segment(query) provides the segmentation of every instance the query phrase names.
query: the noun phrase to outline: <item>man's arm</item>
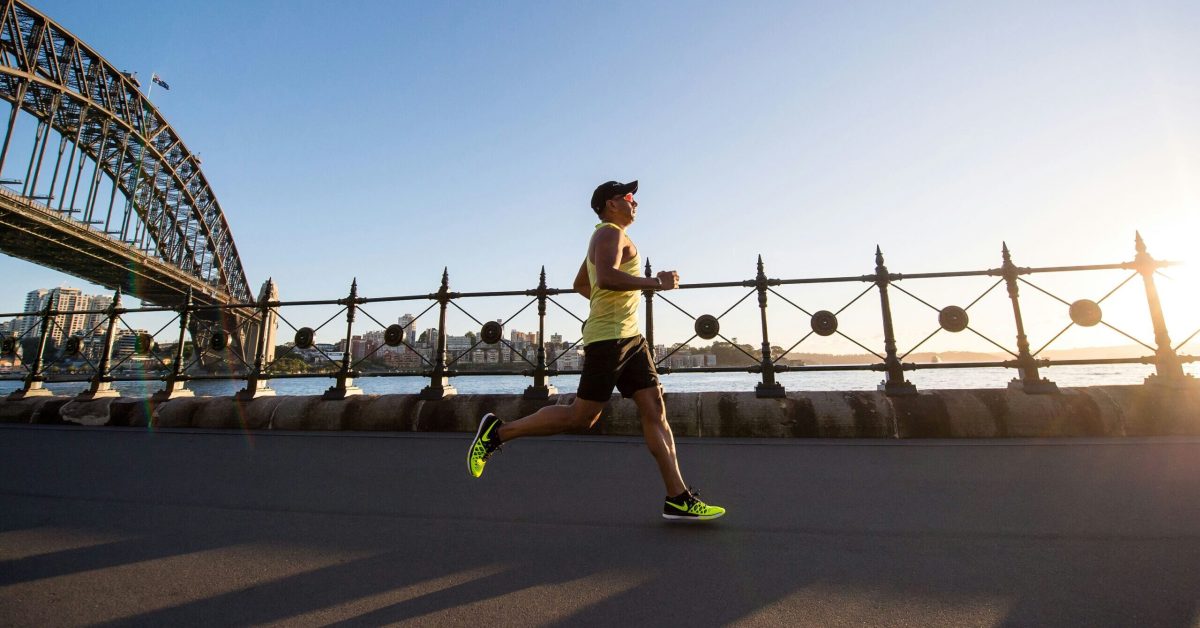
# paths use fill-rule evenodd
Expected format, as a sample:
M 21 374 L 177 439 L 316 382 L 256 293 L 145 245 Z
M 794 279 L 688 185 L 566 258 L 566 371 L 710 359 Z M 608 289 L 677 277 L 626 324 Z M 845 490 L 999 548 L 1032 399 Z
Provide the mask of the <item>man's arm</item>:
M 574 290 L 586 299 L 590 299 L 591 291 L 590 282 L 587 271 L 587 261 L 585 259 L 580 268 L 574 281 Z
M 672 289 L 678 286 L 678 274 L 673 271 L 658 272 L 655 278 L 639 277 L 622 272 L 619 268 L 622 234 L 614 229 L 601 229 L 596 233 L 594 247 L 597 287 L 614 291 L 628 291 L 648 289 Z

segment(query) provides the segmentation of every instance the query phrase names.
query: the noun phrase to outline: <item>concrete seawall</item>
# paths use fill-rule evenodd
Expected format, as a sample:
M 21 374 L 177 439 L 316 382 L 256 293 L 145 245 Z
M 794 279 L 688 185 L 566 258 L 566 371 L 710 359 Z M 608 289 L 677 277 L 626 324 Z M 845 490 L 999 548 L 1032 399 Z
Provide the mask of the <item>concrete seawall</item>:
M 676 435 L 696 437 L 873 438 L 951 438 L 1200 435 L 1200 387 L 1174 388 L 1138 385 L 1067 388 L 1057 395 L 1031 395 L 1007 389 L 949 390 L 925 391 L 915 396 L 889 397 L 880 392 L 789 392 L 785 399 L 758 399 L 750 392 L 666 393 L 667 416 Z M 326 401 L 314 396 L 267 397 L 242 403 L 226 396 L 185 398 L 154 404 L 145 399 L 119 398 L 82 402 L 65 396 L 12 401 L 0 399 L 0 423 L 179 428 L 471 432 L 484 412 L 491 411 L 507 421 L 550 404 L 570 404 L 575 395 L 566 393 L 545 401 L 525 401 L 517 395 L 460 395 L 437 401 L 422 401 L 414 395 L 362 395 L 342 401 Z M 641 428 L 634 403 L 615 396 L 590 434 L 641 435 Z

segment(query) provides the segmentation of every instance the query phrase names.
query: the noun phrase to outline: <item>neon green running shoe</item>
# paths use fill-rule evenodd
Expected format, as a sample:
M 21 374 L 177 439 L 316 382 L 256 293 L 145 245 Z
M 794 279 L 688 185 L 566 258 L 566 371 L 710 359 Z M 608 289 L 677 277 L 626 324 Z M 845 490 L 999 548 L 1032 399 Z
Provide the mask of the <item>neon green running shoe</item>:
M 467 460 L 468 469 L 472 476 L 477 478 L 481 476 L 487 460 L 491 455 L 500 449 L 501 443 L 497 432 L 503 422 L 493 414 L 487 413 L 482 418 L 478 429 L 469 449 Z
M 690 489 L 679 496 L 665 498 L 663 510 L 663 518 L 668 520 L 691 521 L 705 521 L 715 519 L 724 515 L 726 511 L 723 507 L 709 505 L 699 499 L 699 493 Z

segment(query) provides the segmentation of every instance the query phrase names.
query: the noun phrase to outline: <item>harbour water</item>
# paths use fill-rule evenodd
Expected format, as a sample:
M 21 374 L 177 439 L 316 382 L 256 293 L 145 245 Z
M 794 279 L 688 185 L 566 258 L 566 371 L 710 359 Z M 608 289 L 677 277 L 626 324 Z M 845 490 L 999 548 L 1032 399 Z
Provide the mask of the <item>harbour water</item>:
M 1041 369 L 1039 374 L 1063 387 L 1140 384 L 1155 371 L 1152 365 L 1115 365 L 1060 366 Z M 980 368 L 976 369 L 936 369 L 908 372 L 906 376 L 919 390 L 948 389 L 1004 388 L 1017 374 L 1014 370 L 1001 368 Z M 777 381 L 790 391 L 875 390 L 884 376 L 880 372 L 864 371 L 860 372 L 795 372 L 777 374 Z M 760 379 L 758 375 L 747 373 L 687 373 L 660 376 L 666 392 L 752 391 Z M 521 394 L 532 382 L 532 378 L 503 375 L 499 376 L 459 376 L 450 381 L 460 394 Z M 428 384 L 428 379 L 417 376 L 398 377 L 363 377 L 354 381 L 366 394 L 415 394 Z M 281 395 L 318 395 L 334 384 L 330 378 L 272 380 L 269 386 Z M 199 396 L 230 396 L 245 386 L 241 381 L 196 380 L 187 385 Z M 138 397 L 147 396 L 162 388 L 162 383 L 157 381 L 117 382 L 114 387 L 125 396 Z M 70 396 L 87 389 L 87 382 L 49 383 L 48 388 L 57 394 Z M 562 393 L 574 392 L 578 384 L 578 375 L 554 377 L 550 382 Z M 21 381 L 0 381 L 0 395 L 21 388 Z M 1184 366 L 1185 372 L 1200 378 L 1200 364 L 1193 363 Z

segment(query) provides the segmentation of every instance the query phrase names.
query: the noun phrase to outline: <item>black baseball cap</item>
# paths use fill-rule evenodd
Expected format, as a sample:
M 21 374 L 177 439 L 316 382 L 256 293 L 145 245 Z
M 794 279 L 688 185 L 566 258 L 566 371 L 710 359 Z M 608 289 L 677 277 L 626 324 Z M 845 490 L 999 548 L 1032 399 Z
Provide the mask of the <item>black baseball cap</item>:
M 629 183 L 623 183 L 616 181 L 608 181 L 598 186 L 593 193 L 591 200 L 591 208 L 598 213 L 603 207 L 606 201 L 615 197 L 629 193 L 637 193 L 638 189 L 638 181 L 635 180 Z

